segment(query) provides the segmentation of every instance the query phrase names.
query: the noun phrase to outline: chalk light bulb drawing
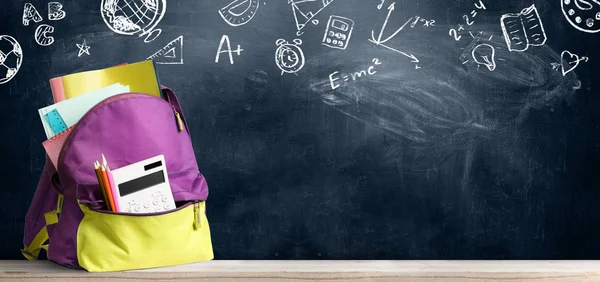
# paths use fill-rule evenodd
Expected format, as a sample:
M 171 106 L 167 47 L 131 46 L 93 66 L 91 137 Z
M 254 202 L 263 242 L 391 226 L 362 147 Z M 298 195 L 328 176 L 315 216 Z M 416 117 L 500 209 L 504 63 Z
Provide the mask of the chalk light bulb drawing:
M 480 44 L 473 49 L 472 54 L 473 58 L 477 64 L 486 66 L 490 71 L 494 71 L 496 69 L 495 54 L 495 48 L 488 44 Z

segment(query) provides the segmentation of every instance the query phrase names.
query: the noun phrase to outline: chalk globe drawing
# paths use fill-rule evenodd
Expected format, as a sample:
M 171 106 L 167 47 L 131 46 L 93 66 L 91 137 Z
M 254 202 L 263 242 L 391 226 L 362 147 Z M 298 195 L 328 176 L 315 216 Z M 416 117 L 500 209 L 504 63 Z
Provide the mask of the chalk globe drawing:
M 23 53 L 20 45 L 17 40 L 10 36 L 6 35 L 0 35 L 0 84 L 6 83 L 12 79 L 17 73 L 20 69 L 23 57 Z
M 110 29 L 117 33 L 125 35 L 133 35 L 137 34 L 142 35 L 152 33 L 156 30 L 160 35 L 160 29 L 154 30 L 166 12 L 166 0 L 102 0 L 101 5 L 101 13 L 104 21 Z

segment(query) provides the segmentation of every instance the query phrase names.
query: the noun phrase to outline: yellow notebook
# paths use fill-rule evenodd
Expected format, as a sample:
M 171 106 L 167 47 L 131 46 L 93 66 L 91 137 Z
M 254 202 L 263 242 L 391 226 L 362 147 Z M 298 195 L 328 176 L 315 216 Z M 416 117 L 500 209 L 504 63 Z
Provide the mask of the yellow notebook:
M 130 91 L 150 94 L 161 98 L 161 94 L 160 85 L 153 60 L 146 60 L 141 62 L 108 68 L 72 74 L 62 77 L 65 99 L 69 99 L 75 97 L 118 83 L 122 85 L 129 86 Z

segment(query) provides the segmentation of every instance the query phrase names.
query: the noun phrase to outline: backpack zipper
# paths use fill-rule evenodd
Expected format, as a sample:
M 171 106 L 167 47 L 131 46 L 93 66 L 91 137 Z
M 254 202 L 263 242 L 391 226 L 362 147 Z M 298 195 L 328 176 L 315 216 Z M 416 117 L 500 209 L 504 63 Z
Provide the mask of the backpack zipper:
M 201 228 L 201 209 L 200 202 L 195 202 L 194 205 L 194 221 L 193 225 L 195 230 Z

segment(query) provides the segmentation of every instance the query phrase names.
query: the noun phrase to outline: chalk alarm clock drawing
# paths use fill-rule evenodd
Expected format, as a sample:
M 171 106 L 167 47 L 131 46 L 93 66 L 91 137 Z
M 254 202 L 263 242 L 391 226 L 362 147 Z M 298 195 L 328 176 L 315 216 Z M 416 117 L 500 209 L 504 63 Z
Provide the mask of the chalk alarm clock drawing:
M 299 46 L 303 43 L 301 39 L 294 39 L 292 44 L 283 39 L 280 39 L 275 42 L 278 47 L 275 54 L 275 60 L 277 65 L 282 71 L 282 75 L 285 73 L 295 73 L 302 69 L 304 65 L 305 61 L 304 55 L 302 50 Z

